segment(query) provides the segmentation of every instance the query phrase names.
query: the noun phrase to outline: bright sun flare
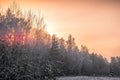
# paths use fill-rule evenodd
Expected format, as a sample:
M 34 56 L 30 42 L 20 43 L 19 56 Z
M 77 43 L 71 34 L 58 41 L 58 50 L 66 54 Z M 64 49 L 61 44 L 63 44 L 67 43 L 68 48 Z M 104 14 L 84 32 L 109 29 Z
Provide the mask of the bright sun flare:
M 47 27 L 46 25 L 48 33 L 51 35 L 55 34 L 55 25 L 54 25 L 51 23 L 47 23 Z

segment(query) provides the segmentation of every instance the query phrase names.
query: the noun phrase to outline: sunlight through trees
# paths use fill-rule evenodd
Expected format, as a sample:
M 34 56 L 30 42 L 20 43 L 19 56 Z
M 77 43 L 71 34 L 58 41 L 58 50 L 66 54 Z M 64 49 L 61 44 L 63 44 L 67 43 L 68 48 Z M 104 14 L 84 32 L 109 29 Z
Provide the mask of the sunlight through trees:
M 8 8 L 5 14 L 4 12 L 4 15 L 1 11 L 0 16 L 0 79 L 3 80 L 55 80 L 56 77 L 63 76 L 73 76 L 73 75 L 77 76 L 81 75 L 94 76 L 120 76 L 120 67 L 119 69 L 120 63 L 120 57 L 113 57 L 111 58 L 111 62 L 108 62 L 107 59 L 102 56 L 95 53 L 90 53 L 87 47 L 83 45 L 82 45 L 80 50 L 75 42 L 75 38 L 71 35 L 68 36 L 68 40 L 66 40 L 66 41 L 62 38 L 57 37 L 57 35 L 50 35 L 45 29 L 45 24 L 42 16 L 38 20 L 36 16 L 30 11 L 28 11 L 27 15 L 23 14 L 21 10 L 17 7 L 15 3 L 13 3 L 13 7 Z

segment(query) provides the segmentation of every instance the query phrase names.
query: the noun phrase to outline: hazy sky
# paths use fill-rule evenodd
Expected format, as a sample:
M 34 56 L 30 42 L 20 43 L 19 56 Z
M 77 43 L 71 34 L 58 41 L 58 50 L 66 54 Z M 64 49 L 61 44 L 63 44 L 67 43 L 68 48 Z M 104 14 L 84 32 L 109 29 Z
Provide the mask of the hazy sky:
M 36 13 L 37 11 L 42 13 L 44 17 L 45 21 L 47 25 L 47 30 L 50 34 L 54 34 L 54 33 L 61 37 L 64 37 L 66 40 L 68 35 L 68 34 L 72 34 L 75 37 L 77 45 L 80 47 L 81 44 L 85 45 L 89 48 L 90 52 L 98 52 L 96 53 L 101 54 L 104 56 L 108 58 L 111 56 L 120 56 L 120 1 L 114 0 L 15 0 L 20 6 L 21 8 L 26 10 L 29 9 Z M 3 9 L 8 7 L 12 2 L 12 0 L 0 0 L 0 7 L 4 8 Z

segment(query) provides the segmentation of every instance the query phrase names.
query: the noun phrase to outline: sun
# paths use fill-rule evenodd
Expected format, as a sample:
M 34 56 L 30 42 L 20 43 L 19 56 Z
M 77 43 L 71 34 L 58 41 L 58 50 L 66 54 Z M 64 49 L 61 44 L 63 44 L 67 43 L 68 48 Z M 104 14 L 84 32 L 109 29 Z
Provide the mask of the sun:
M 58 27 L 57 23 L 53 23 L 56 22 L 51 20 L 52 21 L 48 23 L 47 21 L 46 29 L 48 33 L 52 36 L 54 34 L 58 36 L 56 37 L 65 37 L 65 39 L 68 34 L 61 31 L 60 33 L 59 29 L 60 31 L 60 28 L 58 29 L 57 25 Z
M 51 23 L 48 23 L 47 21 L 47 27 L 46 25 L 47 29 L 46 27 L 47 32 L 51 35 L 55 34 L 56 28 L 55 30 L 55 25 Z

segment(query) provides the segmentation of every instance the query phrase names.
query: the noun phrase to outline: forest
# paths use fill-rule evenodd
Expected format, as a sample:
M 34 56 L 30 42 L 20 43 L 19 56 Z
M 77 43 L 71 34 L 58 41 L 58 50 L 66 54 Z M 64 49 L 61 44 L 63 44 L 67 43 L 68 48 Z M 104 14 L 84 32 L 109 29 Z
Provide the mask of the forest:
M 45 29 L 46 25 L 45 25 L 43 17 L 34 15 L 31 10 L 24 14 L 20 8 L 16 7 L 16 5 L 14 4 L 8 8 L 5 12 L 1 10 L 0 13 L 0 80 L 55 80 L 56 77 L 63 76 L 103 76 L 120 77 L 120 58 L 119 56 L 113 57 L 111 57 L 110 63 L 107 59 L 101 55 L 94 52 L 90 53 L 88 48 L 84 45 L 81 45 L 81 46 L 80 50 L 75 42 L 75 38 L 71 35 L 68 35 L 68 39 L 66 40 L 62 38 L 57 37 L 57 35 L 50 35 Z

